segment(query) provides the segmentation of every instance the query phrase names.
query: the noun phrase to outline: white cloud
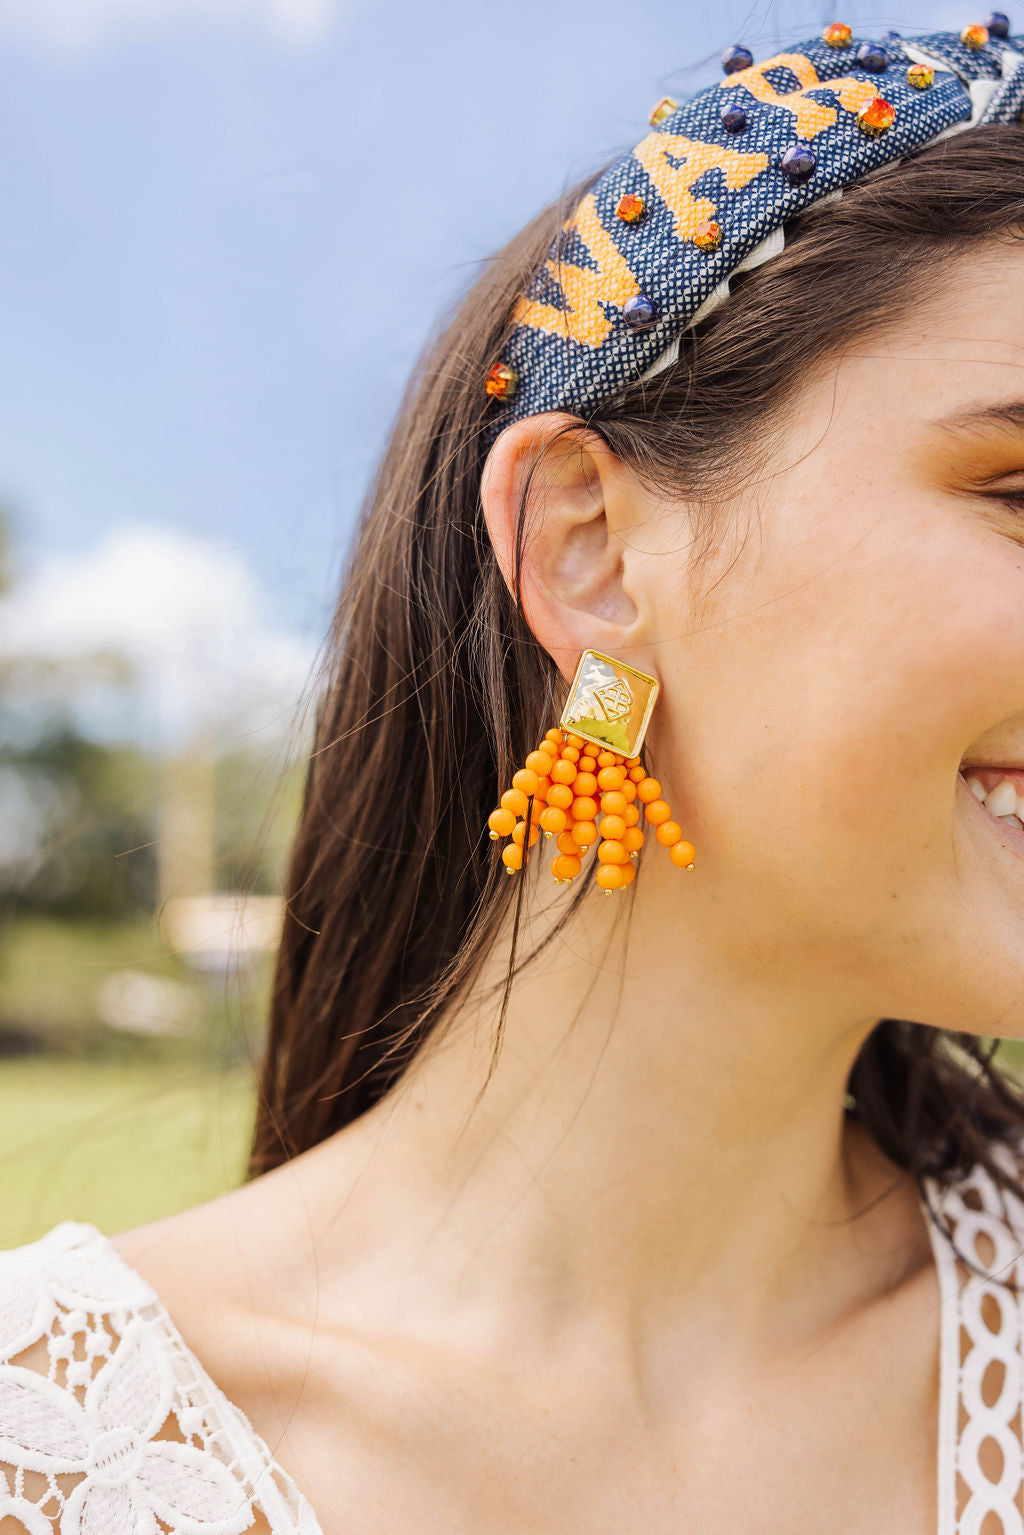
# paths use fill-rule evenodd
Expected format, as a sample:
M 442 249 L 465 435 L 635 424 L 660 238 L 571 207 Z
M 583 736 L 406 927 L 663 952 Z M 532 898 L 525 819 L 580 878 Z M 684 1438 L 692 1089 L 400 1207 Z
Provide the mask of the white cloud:
M 5 0 L 0 10 L 0 26 L 33 36 L 53 46 L 74 51 L 91 46 L 125 30 L 173 16 L 196 16 L 261 25 L 290 45 L 306 48 L 324 39 L 340 20 L 353 12 L 357 0 Z
M 115 528 L 94 548 L 76 556 L 48 556 L 0 602 L 0 662 L 17 663 L 16 673 L 46 680 L 51 691 L 72 695 L 80 723 L 100 734 L 123 734 L 164 746 L 198 730 L 224 734 L 288 733 L 316 660 L 314 644 L 268 619 L 270 605 L 241 554 L 228 544 L 138 523 Z M 126 680 L 106 680 L 96 657 L 116 657 Z

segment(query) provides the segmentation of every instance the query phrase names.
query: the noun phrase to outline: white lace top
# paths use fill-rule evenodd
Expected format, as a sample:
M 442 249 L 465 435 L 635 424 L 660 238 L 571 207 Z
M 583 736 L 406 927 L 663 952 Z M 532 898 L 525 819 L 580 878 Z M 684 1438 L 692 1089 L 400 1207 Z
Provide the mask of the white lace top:
M 65 1220 L 36 1242 L 0 1253 L 0 1535 L 242 1535 L 323 1535 L 318 1519 L 246 1418 L 215 1385 L 189 1349 L 157 1296 L 95 1226 Z M 938 1451 L 938 1535 L 1024 1535 L 1024 1434 L 1021 1421 L 1024 1345 L 1024 1204 L 1007 1194 L 1005 1211 L 993 1180 L 980 1167 L 950 1187 L 927 1184 L 932 1202 L 958 1242 L 984 1272 L 980 1277 L 958 1259 L 929 1221 L 941 1292 Z M 1019 1299 L 993 1280 L 1013 1276 L 1023 1289 Z
M 0 1532 L 4 1535 L 167 1535 L 324 1535 L 315 1515 L 243 1415 L 219 1390 L 187 1347 L 157 1296 L 95 1226 L 65 1220 L 34 1243 L 0 1253 Z

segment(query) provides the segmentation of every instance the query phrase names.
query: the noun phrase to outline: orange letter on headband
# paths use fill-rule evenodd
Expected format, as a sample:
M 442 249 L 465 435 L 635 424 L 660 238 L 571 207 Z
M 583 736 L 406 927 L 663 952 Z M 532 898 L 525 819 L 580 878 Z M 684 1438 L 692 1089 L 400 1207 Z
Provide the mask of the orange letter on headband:
M 595 265 L 587 266 L 548 258 L 547 270 L 562 292 L 566 308 L 521 296 L 513 309 L 513 321 L 597 349 L 613 329 L 605 307 L 618 309 L 639 291 L 639 282 L 599 218 L 594 194 L 589 192 L 563 228 L 565 232 L 575 231 Z M 769 166 L 767 153 L 749 153 L 656 130 L 645 137 L 632 152 L 674 215 L 676 238 L 690 241 L 700 223 L 715 216 L 719 208 L 711 197 L 694 197 L 691 188 L 709 168 L 721 169 L 730 192 L 741 189 Z M 733 73 L 720 83 L 724 87 L 744 86 L 757 100 L 784 107 L 794 115 L 796 134 L 808 141 L 837 121 L 836 109 L 805 94 L 815 88 L 833 91 L 843 107 L 854 113 L 877 94 L 876 84 L 849 77 L 820 81 L 811 61 L 798 53 L 782 53 L 762 63 Z M 764 75 L 773 66 L 787 66 L 801 82 L 801 91 L 780 93 Z
M 514 322 L 556 335 L 567 336 L 595 349 L 601 346 L 613 326 L 598 300 L 618 308 L 639 291 L 638 281 L 600 221 L 593 194 L 589 192 L 563 227 L 566 232 L 574 229 L 595 263 L 595 267 L 582 267 L 570 262 L 547 260 L 547 270 L 561 289 L 567 305 L 566 310 L 522 296 L 513 310 Z
M 836 93 L 843 107 L 854 112 L 880 92 L 878 85 L 850 77 L 820 80 L 813 64 L 806 56 L 795 53 L 782 53 L 762 62 L 732 73 L 718 83 L 723 88 L 742 86 L 761 102 L 788 109 L 794 116 L 796 136 L 809 142 L 820 132 L 834 124 L 838 117 L 833 107 L 807 96 L 807 90 L 825 88 Z M 800 81 L 801 90 L 780 93 L 766 76 L 766 71 L 776 67 L 787 67 Z
M 675 217 L 675 232 L 679 239 L 691 239 L 698 225 L 716 213 L 718 205 L 708 197 L 695 198 L 690 190 L 702 174 L 710 168 L 720 168 L 730 190 L 738 190 L 767 168 L 769 161 L 766 153 L 745 154 L 722 146 L 712 145 L 663 132 L 653 132 L 645 137 L 632 153 L 646 171 Z M 668 156 L 686 162 L 680 166 L 673 165 Z

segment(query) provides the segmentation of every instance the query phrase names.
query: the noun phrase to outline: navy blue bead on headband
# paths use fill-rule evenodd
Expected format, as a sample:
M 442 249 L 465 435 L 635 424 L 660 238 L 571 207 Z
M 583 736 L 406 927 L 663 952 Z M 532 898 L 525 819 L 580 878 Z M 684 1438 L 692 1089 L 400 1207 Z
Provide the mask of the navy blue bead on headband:
M 757 265 L 784 248 L 783 223 L 809 205 L 918 148 L 984 121 L 1021 121 L 1024 98 L 1024 37 L 1011 38 L 1007 16 L 995 12 L 981 25 L 902 38 L 892 32 L 880 41 L 857 38 L 845 24 L 834 23 L 820 36 L 756 64 L 746 48 L 733 46 L 723 54 L 724 78 L 681 105 L 667 98 L 651 109 L 652 132 L 603 174 L 563 225 L 542 268 L 513 308 L 511 336 L 483 384 L 489 403 L 485 431 L 492 440 L 507 423 L 538 412 L 563 409 L 581 415 L 640 376 L 651 376 L 676 358 L 680 335 L 727 297 L 730 273 Z

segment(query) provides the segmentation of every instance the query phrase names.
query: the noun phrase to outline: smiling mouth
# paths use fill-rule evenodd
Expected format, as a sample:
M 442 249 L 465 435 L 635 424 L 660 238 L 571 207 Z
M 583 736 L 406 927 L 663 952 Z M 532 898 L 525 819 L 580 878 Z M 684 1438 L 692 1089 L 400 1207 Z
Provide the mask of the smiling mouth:
M 985 818 L 1016 851 L 1024 855 L 1024 769 L 973 765 L 964 763 L 958 771 L 972 800 L 984 814 Z

